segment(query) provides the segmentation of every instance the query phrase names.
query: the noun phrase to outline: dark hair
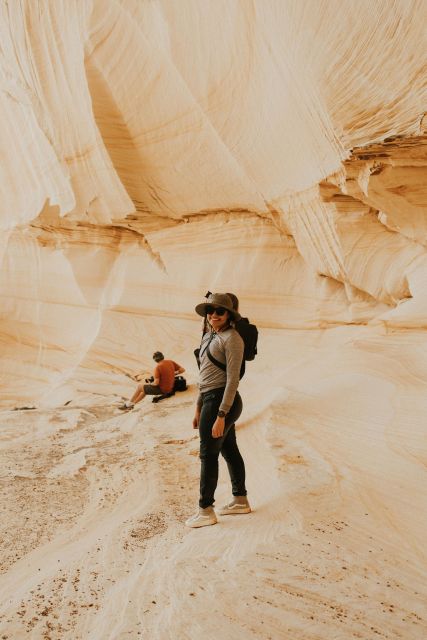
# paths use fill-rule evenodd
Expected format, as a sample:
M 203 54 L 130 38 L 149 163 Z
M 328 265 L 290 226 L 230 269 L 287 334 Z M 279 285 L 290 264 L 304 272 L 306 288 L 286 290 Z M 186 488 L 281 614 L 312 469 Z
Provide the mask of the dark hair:
M 164 360 L 164 356 L 160 351 L 156 351 L 153 355 L 153 359 L 157 362 Z
M 239 301 L 236 295 L 232 293 L 227 292 L 226 295 L 228 295 L 232 302 L 232 306 L 234 310 L 238 312 L 239 308 Z

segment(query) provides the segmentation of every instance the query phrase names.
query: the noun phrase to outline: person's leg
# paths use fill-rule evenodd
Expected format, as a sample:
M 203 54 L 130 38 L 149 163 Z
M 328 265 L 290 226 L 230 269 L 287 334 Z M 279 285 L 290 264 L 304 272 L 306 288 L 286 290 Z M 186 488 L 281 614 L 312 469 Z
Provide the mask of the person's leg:
M 146 394 L 144 390 L 144 385 L 140 384 L 136 388 L 135 392 L 130 400 L 131 404 L 135 404 L 139 402 L 144 398 Z
M 227 417 L 234 422 L 226 432 L 221 449 L 221 453 L 226 461 L 231 481 L 233 498 L 231 502 L 219 509 L 219 515 L 238 514 L 246 514 L 251 512 L 251 508 L 247 499 L 247 493 L 245 483 L 245 465 L 237 444 L 234 420 L 235 422 L 240 415 L 242 410 L 242 403 L 239 395 L 236 399 Z
M 161 395 L 162 392 L 159 386 L 152 385 L 148 384 L 138 384 L 135 392 L 130 400 L 124 402 L 119 408 L 123 410 L 132 409 L 134 405 L 144 399 L 146 395 Z
M 130 400 L 127 400 L 122 403 L 119 407 L 119 409 L 124 410 L 130 410 L 134 408 L 135 403 L 142 399 L 145 395 L 145 394 L 142 388 L 142 385 L 138 385 L 136 390 Z M 143 394 L 141 397 L 141 389 Z
M 227 464 L 232 486 L 232 492 L 234 496 L 247 496 L 245 484 L 245 465 L 237 444 L 235 428 L 235 423 L 240 416 L 243 408 L 242 401 L 240 396 L 237 392 L 235 399 L 226 419 L 226 425 L 225 434 L 221 444 L 221 453 Z
M 162 395 L 162 391 L 158 385 L 145 384 L 143 385 L 138 385 L 133 397 L 131 398 L 131 402 L 135 404 L 141 401 L 147 395 L 153 395 L 155 396 Z
M 219 393 L 211 392 L 204 397 L 201 411 L 199 424 L 201 472 L 200 477 L 200 492 L 199 507 L 205 509 L 213 505 L 214 501 L 214 496 L 218 480 L 218 460 L 222 442 L 222 438 L 212 438 L 212 428 L 217 416 L 218 409 L 222 398 L 222 392 Z
M 246 496 L 247 494 L 245 483 L 245 465 L 237 444 L 234 423 L 230 428 L 222 444 L 221 453 L 227 464 L 231 482 L 233 496 Z
M 212 437 L 212 428 L 215 421 L 222 396 L 223 389 L 220 393 L 211 392 L 203 396 L 203 403 L 200 416 L 199 424 L 200 446 L 200 457 L 201 465 L 199 511 L 185 522 L 186 526 L 191 527 L 202 527 L 216 524 L 217 520 L 215 512 L 213 508 L 214 496 L 218 478 L 218 459 L 221 446 L 221 438 L 216 439 Z

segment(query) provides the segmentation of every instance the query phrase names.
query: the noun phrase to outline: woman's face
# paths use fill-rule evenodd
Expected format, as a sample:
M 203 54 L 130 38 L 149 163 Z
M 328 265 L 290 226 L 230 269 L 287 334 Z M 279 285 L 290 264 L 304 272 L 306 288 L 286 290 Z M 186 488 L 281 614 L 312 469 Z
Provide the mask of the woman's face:
M 221 307 L 217 307 L 218 309 L 218 314 L 215 307 L 212 313 L 208 313 L 207 316 L 208 321 L 216 332 L 220 331 L 222 329 L 229 324 L 229 320 L 230 316 L 229 312 Z

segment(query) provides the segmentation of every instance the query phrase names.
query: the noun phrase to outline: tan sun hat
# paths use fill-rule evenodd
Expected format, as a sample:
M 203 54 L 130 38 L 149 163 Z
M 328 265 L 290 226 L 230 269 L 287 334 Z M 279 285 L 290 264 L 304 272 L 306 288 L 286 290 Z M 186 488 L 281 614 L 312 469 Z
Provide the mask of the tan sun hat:
M 239 313 L 233 309 L 232 301 L 230 297 L 226 294 L 218 293 L 213 293 L 208 296 L 206 301 L 197 305 L 195 308 L 196 313 L 204 318 L 206 315 L 206 307 L 212 305 L 225 308 L 230 314 L 233 320 L 238 321 L 241 317 Z

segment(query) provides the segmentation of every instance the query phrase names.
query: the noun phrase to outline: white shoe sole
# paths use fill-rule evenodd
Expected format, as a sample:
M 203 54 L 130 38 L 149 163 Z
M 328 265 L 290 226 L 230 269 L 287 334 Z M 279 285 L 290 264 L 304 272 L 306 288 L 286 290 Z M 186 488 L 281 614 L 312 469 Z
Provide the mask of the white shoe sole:
M 248 507 L 242 507 L 233 509 L 225 508 L 221 508 L 218 512 L 219 515 L 236 515 L 247 514 L 251 512 L 251 510 L 250 506 L 246 506 Z
M 213 525 L 217 523 L 217 519 L 215 517 L 215 519 L 208 517 L 191 517 L 193 518 L 189 518 L 185 523 L 185 526 L 192 528 L 199 528 L 201 527 Z

